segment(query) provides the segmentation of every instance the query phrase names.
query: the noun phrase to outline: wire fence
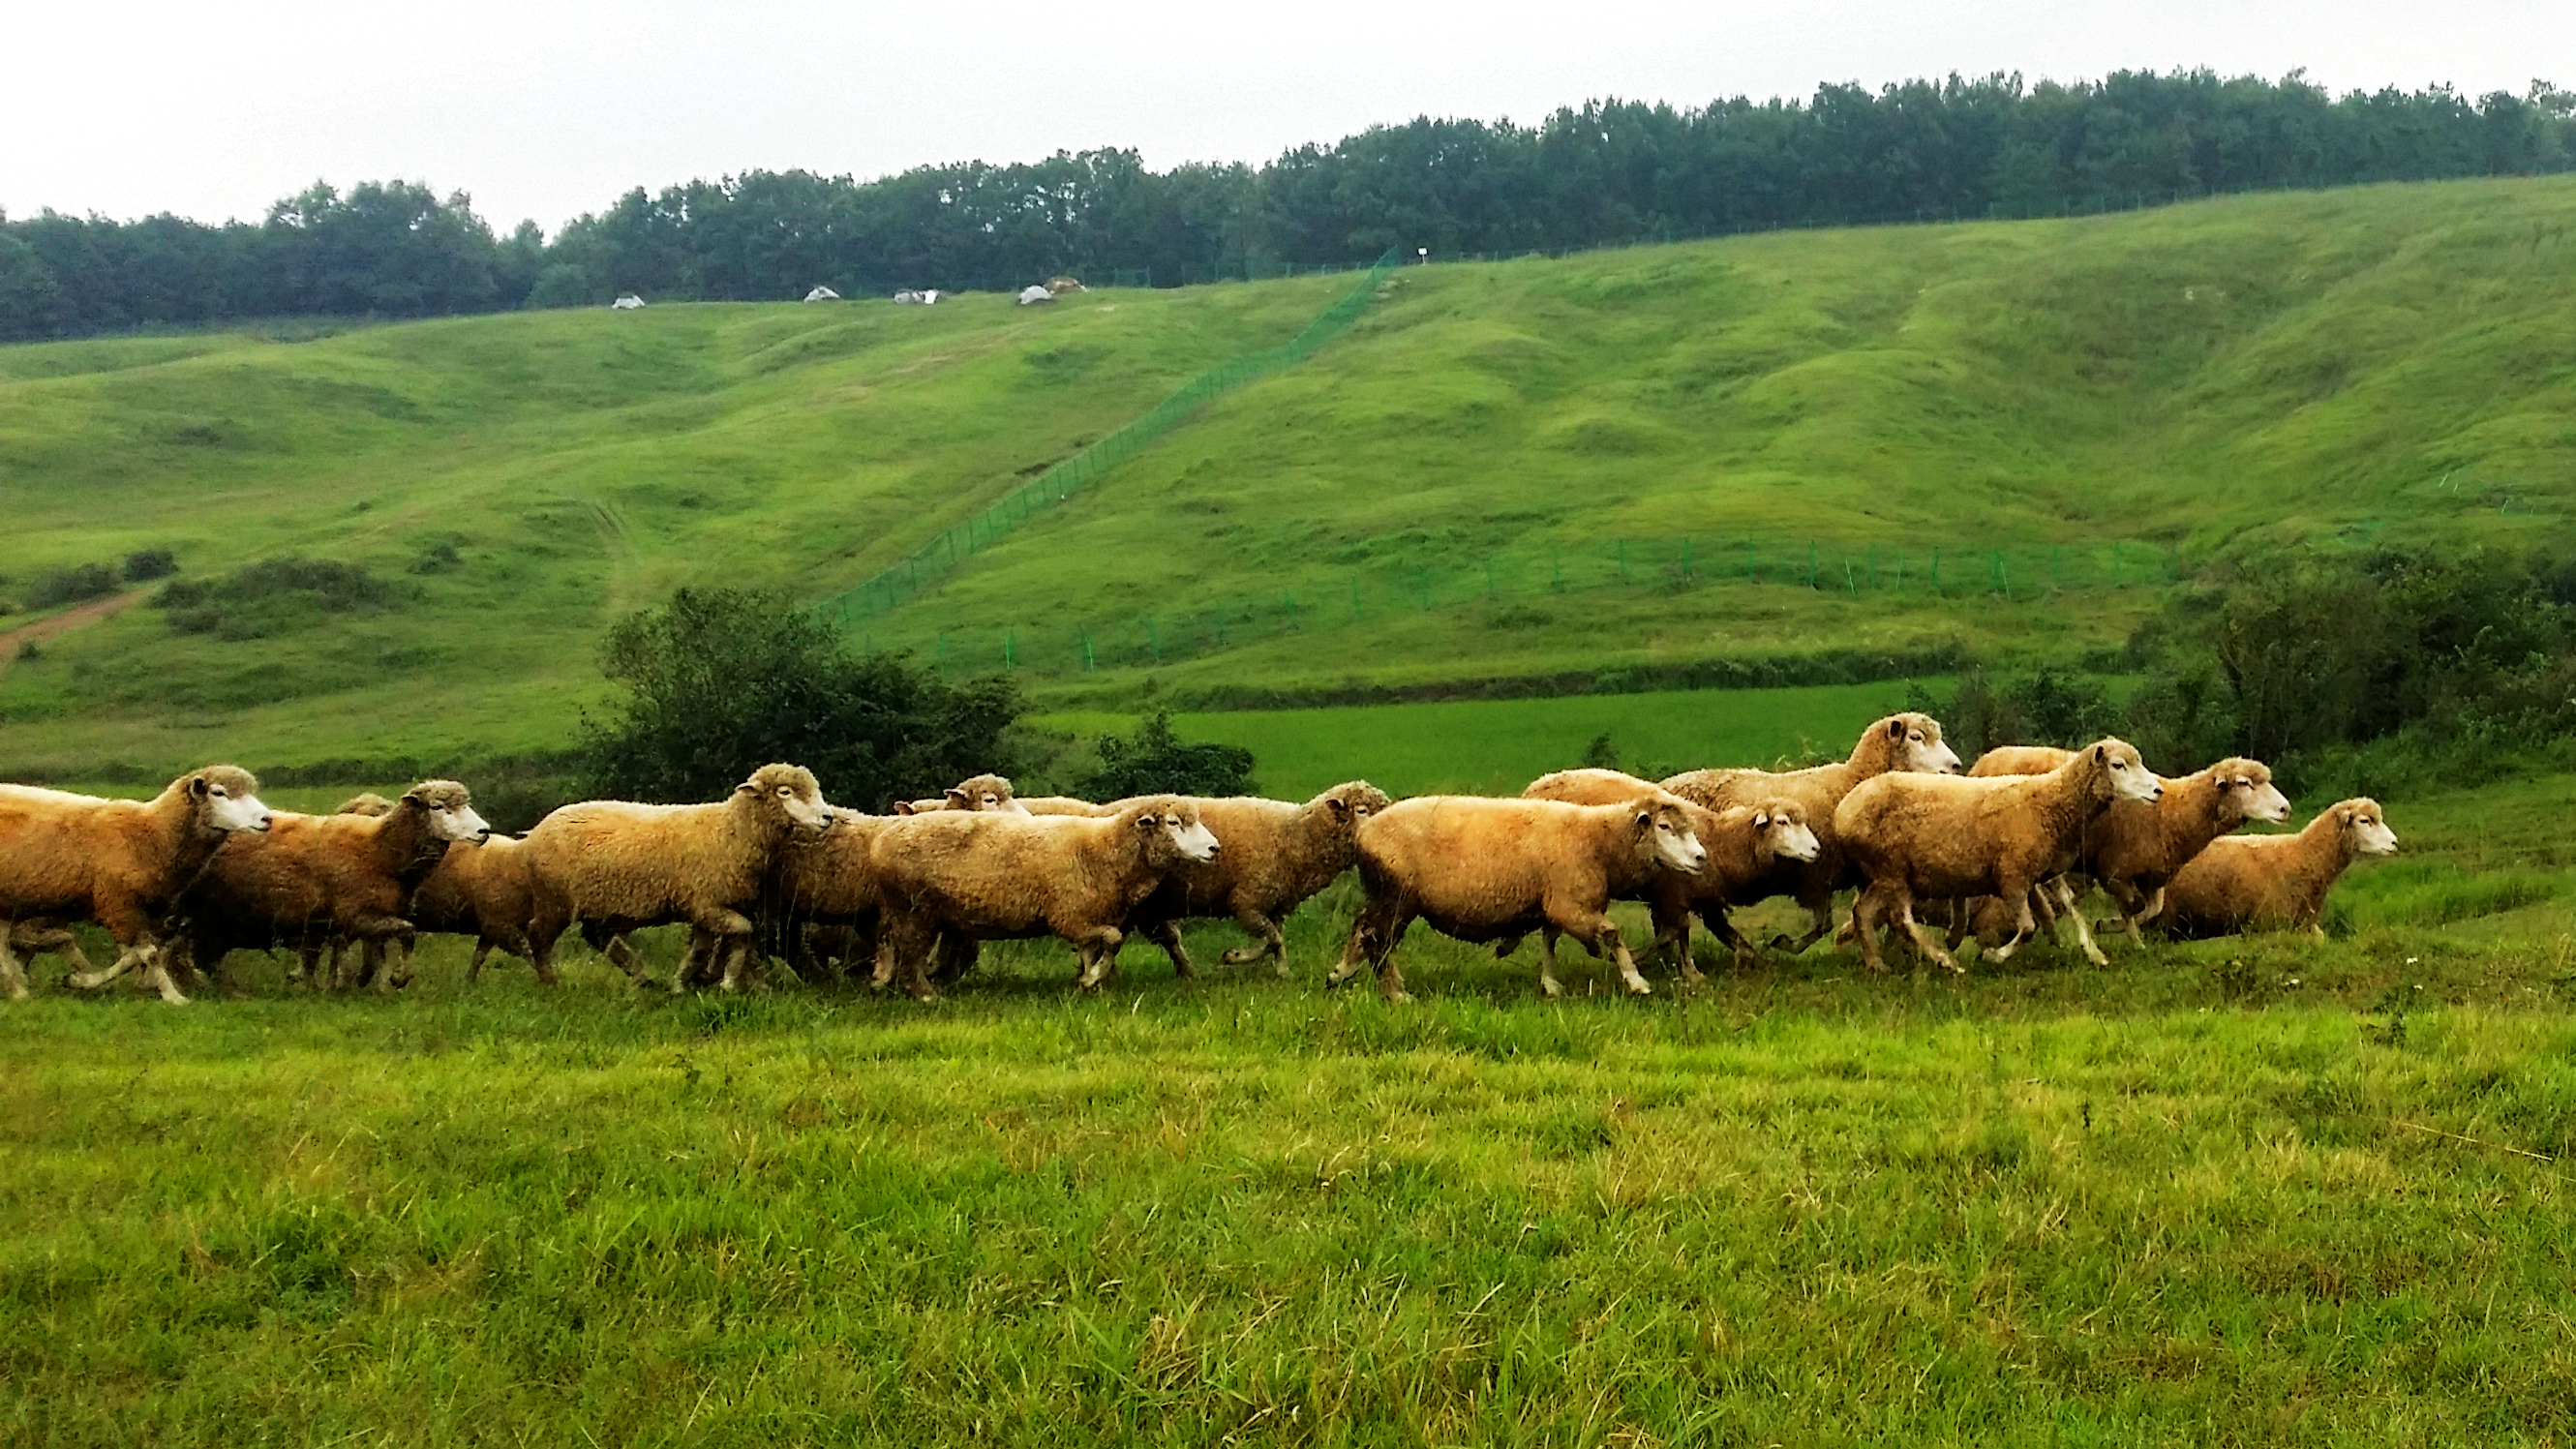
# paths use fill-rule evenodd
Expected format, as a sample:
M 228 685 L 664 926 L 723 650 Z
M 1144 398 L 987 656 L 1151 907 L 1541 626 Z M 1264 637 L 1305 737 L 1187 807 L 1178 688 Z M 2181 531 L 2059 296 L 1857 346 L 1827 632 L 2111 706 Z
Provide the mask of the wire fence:
M 1350 327 L 1374 298 L 1385 276 L 1397 265 L 1398 254 L 1390 248 L 1355 286 L 1323 311 L 1289 341 L 1229 360 L 1199 375 L 1149 411 L 1007 493 L 993 505 L 946 530 L 878 574 L 820 603 L 817 611 L 844 624 L 870 618 L 917 596 L 961 561 L 1001 540 L 1013 529 L 1047 507 L 1061 503 L 1178 426 L 1201 405 L 1244 384 L 1298 363 Z
M 910 619 L 847 619 L 866 650 L 906 649 L 947 671 L 1024 673 L 1045 679 L 1175 663 L 1293 634 L 1323 634 L 1447 610 L 1461 612 L 1464 626 L 1504 632 L 1553 623 L 1546 601 L 1576 593 L 1619 588 L 1668 596 L 1715 588 L 1792 588 L 1853 601 L 1888 596 L 2016 601 L 2162 585 L 2180 581 L 2187 567 L 2176 543 L 2124 540 L 2085 544 L 1907 545 L 1684 537 L 1499 552 L 1476 559 L 1449 558 L 1365 566 L 1330 584 L 1238 595 L 1193 607 L 1088 623 L 1038 622 L 979 628 L 925 626 Z

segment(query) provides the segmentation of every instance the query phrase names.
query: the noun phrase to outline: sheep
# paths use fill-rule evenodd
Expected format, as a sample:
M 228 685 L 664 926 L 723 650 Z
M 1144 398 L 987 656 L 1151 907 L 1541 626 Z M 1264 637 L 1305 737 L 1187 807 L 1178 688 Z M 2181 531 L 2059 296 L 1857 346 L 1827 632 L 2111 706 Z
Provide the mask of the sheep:
M 1831 933 L 1833 892 L 1850 882 L 1850 869 L 1838 848 L 1832 824 L 1838 803 L 1859 783 L 1897 771 L 1948 775 L 1960 769 L 1959 757 L 1943 740 L 1940 724 L 1926 714 L 1907 712 L 1881 718 L 1865 728 L 1849 757 L 1843 762 L 1788 772 L 1770 772 L 1747 769 L 1706 769 L 1679 774 L 1661 782 L 1663 788 L 1711 811 L 1775 800 L 1789 800 L 1801 806 L 1819 847 L 1813 861 L 1780 858 L 1761 880 L 1749 884 L 1737 898 L 1747 902 L 1777 895 L 1791 895 L 1813 917 L 1810 931 L 1795 940 L 1774 942 L 1795 955 Z
M 1053 935 L 1076 947 L 1080 962 L 1077 985 L 1095 989 L 1113 967 L 1129 916 L 1178 868 L 1219 858 L 1219 838 L 1203 823 L 1198 803 L 1179 796 L 1143 797 L 1104 817 L 1028 817 L 984 812 L 940 812 L 891 820 L 878 829 L 867 858 L 885 918 L 874 978 L 885 985 L 900 963 L 909 993 L 925 1001 L 934 995 L 922 965 L 935 937 L 943 933 L 976 941 Z
M 2213 841 L 2175 874 L 2166 887 L 2164 917 L 2174 934 L 2191 938 L 2230 934 L 2274 924 L 2305 930 L 2314 940 L 2325 938 L 2319 919 L 2330 886 L 2357 857 L 2393 855 L 2399 844 L 2377 801 L 2355 796 L 2325 809 L 2302 832 L 2292 835 L 2222 837 Z
M 754 928 L 751 916 L 782 844 L 799 835 L 813 836 L 829 828 L 835 818 L 812 774 L 800 766 L 770 763 L 755 771 L 722 802 L 682 806 L 595 801 L 563 806 L 543 818 L 522 842 L 531 879 L 530 958 L 541 977 L 551 970 L 554 944 L 572 921 L 582 922 L 584 937 L 640 985 L 651 984 L 622 932 L 682 920 L 704 933 L 721 960 L 723 989 L 737 990 Z M 673 991 L 685 990 L 690 972 L 685 968 L 674 977 Z
M 2249 821 L 2277 823 L 2288 818 L 2289 806 L 2262 762 L 2233 756 L 2186 776 L 2161 779 L 2164 795 L 2156 804 L 2118 800 L 2089 828 L 2077 869 L 2100 885 L 2113 904 L 2119 924 L 2134 945 L 2145 945 L 2140 928 L 2163 910 L 2165 889 L 2175 873 L 2214 841 Z M 1991 751 L 1977 762 L 1971 775 L 2034 774 L 2058 767 L 2071 752 L 2044 746 L 2014 746 Z M 2076 892 L 2060 882 L 2059 902 L 2071 911 Z M 1996 911 L 1992 902 L 1979 918 L 1981 928 Z
M 538 962 L 527 933 L 534 911 L 534 888 L 525 841 L 495 834 L 481 841 L 453 844 L 415 892 L 409 914 L 414 931 L 469 936 L 476 938 L 465 980 L 475 982 L 496 948 L 530 962 L 541 985 L 559 985 L 561 977 L 550 961 Z M 413 936 L 406 932 L 400 946 L 405 962 L 397 978 L 408 979 Z
M 1012 783 L 1008 778 L 995 774 L 982 774 L 971 777 L 948 789 L 942 796 L 894 803 L 892 813 L 896 815 L 927 813 L 942 810 L 983 810 L 1026 815 L 1032 813 L 1014 798 Z
M 1016 802 L 1021 808 L 1020 813 L 1038 816 L 1066 816 L 1100 818 L 1119 813 L 1121 804 L 1103 804 L 1062 796 L 1022 797 Z
M 386 815 L 277 813 L 269 833 L 228 840 L 181 899 L 188 926 L 180 938 L 191 962 L 211 970 L 234 948 L 264 949 L 282 939 L 354 939 L 363 943 L 367 972 L 382 991 L 395 988 L 397 976 L 382 969 L 385 943 L 412 930 L 407 915 L 415 892 L 454 842 L 484 840 L 490 828 L 473 809 L 467 788 L 451 780 L 429 780 L 408 789 Z M 354 983 L 335 965 L 332 984 L 344 988 Z
M 1184 918 L 1230 916 L 1257 944 L 1224 952 L 1221 960 L 1228 966 L 1248 965 L 1270 957 L 1281 980 L 1290 976 L 1281 921 L 1355 863 L 1357 827 L 1391 802 L 1386 793 L 1365 781 L 1351 781 L 1324 792 L 1302 805 L 1253 797 L 1203 798 L 1196 800 L 1202 822 L 1224 844 L 1221 856 L 1207 863 L 1181 866 L 1137 909 L 1129 929 L 1161 944 L 1183 978 L 1194 974 L 1175 923 Z
M 1409 1000 L 1390 954 L 1416 916 L 1457 940 L 1489 943 L 1549 927 L 1612 957 L 1629 992 L 1642 995 L 1651 991 L 1605 908 L 1612 898 L 1639 890 L 1656 871 L 1698 872 L 1708 853 L 1693 831 L 1684 801 L 1649 797 L 1603 806 L 1544 800 L 1427 796 L 1392 804 L 1361 825 L 1357 839 L 1365 902 L 1327 987 L 1340 986 L 1366 965 L 1374 966 L 1382 993 L 1393 1003 Z M 1549 997 L 1562 993 L 1554 971 L 1554 935 L 1544 938 L 1540 986 Z
M 1756 883 L 1767 878 L 1780 860 L 1813 861 L 1820 846 L 1803 807 L 1793 800 L 1777 798 L 1715 811 L 1689 804 L 1694 832 L 1708 850 L 1708 865 L 1696 874 L 1656 873 L 1644 895 L 1652 903 L 1656 937 L 1646 956 L 1672 951 L 1685 981 L 1703 980 L 1689 949 L 1689 919 L 1695 910 L 1714 935 L 1733 949 L 1739 966 L 1751 964 L 1752 947 L 1727 919 L 1727 906 L 1748 898 Z M 1523 791 L 1523 798 L 1557 800 L 1580 804 L 1613 804 L 1646 797 L 1676 798 L 1650 782 L 1610 769 L 1584 768 L 1555 772 L 1536 781 Z
M 1835 809 L 1833 834 L 1866 883 L 1853 915 L 1869 969 L 1884 971 L 1874 925 L 1889 910 L 1927 957 L 1958 972 L 1965 969 L 1914 919 L 1914 899 L 1995 895 L 2017 907 L 2016 931 L 1991 957 L 2006 961 L 2033 932 L 2030 888 L 2073 865 L 2090 824 L 2117 798 L 2156 800 L 2162 788 L 2131 745 L 2108 737 L 2086 748 L 2050 775 L 1994 779 L 1907 773 L 1884 774 L 1856 785 Z
M 107 800 L 33 787 L 0 785 L 0 986 L 12 999 L 25 999 L 27 983 L 9 942 L 21 920 L 95 920 L 116 940 L 120 955 L 105 971 L 81 971 L 69 978 L 73 986 L 92 990 L 141 965 L 145 981 L 174 1005 L 187 1000 L 168 972 L 164 950 L 165 916 L 227 837 L 269 831 L 273 816 L 257 798 L 257 780 L 246 771 L 219 764 L 182 775 L 149 802 Z

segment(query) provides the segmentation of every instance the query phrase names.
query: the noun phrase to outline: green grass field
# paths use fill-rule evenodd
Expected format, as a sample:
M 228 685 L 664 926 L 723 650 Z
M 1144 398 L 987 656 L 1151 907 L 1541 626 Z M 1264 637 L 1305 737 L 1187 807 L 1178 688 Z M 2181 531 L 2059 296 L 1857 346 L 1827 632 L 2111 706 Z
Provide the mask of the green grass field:
M 1128 710 L 1145 689 L 1324 691 L 1964 642 L 1993 658 L 2070 660 L 2126 635 L 2169 568 L 2258 543 L 2452 539 L 2564 546 L 2572 459 L 2576 182 L 2560 178 L 2240 197 L 2139 214 L 2067 221 L 1804 233 L 1400 273 L 1355 329 L 1302 366 L 1229 395 L 1134 463 L 975 556 L 934 591 L 852 631 L 971 671 L 1016 665 L 1050 708 Z M 592 647 L 608 620 L 685 582 L 766 584 L 818 599 L 854 584 L 1219 360 L 1286 338 L 1350 283 L 1327 277 L 1161 292 L 1095 291 L 1035 315 L 980 295 L 930 308 L 715 305 L 472 318 L 277 340 L 245 332 L 0 348 L 0 482 L 13 524 L 3 597 L 49 570 L 170 546 L 193 577 L 282 553 L 344 558 L 412 591 L 385 607 L 287 619 L 263 638 L 174 635 L 159 610 L 134 610 L 0 666 L 0 770 L 66 777 L 189 764 L 214 751 L 257 765 L 465 757 L 547 748 L 598 687 Z
M 1355 900 L 1346 882 L 1292 922 L 1293 983 L 1224 973 L 1184 986 L 1144 949 L 1099 998 L 1071 994 L 1069 955 L 1049 944 L 995 947 L 989 973 L 928 1008 L 835 988 L 713 1000 L 635 994 L 593 957 L 547 994 L 511 964 L 467 990 L 458 943 L 437 942 L 407 998 L 303 998 L 256 958 L 236 958 L 236 998 L 183 1008 L 42 994 L 0 1035 L 0 1438 L 24 1444 L 877 1443 L 2557 1443 L 2572 1433 L 2568 1154 L 2576 1152 L 2575 869 L 2561 846 L 2562 777 L 2393 809 L 2407 854 L 2348 876 L 2328 946 L 2271 938 L 2114 952 L 2108 971 L 2050 949 L 1964 980 L 1867 976 L 1852 957 L 1822 954 L 1631 1002 L 1579 957 L 1567 1002 L 1539 1001 L 1527 957 L 1501 963 L 1418 930 L 1399 950 L 1419 1003 L 1405 1010 L 1317 984 Z

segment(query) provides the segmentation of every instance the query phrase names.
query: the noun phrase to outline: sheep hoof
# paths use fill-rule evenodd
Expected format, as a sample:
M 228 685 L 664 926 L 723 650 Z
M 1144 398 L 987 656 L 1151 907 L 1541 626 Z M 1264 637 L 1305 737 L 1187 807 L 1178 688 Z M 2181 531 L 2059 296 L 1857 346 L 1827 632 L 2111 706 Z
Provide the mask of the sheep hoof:
M 1543 977 L 1539 984 L 1544 996 L 1554 998 L 1562 996 L 1563 992 L 1562 986 L 1557 980 Z
M 1414 999 L 1409 993 L 1399 990 L 1386 993 L 1386 1000 L 1393 1005 L 1408 1005 L 1413 1003 Z
M 65 984 L 80 990 L 96 990 L 106 984 L 104 978 L 96 973 L 76 972 L 65 976 Z
M 1651 984 L 1641 979 L 1636 979 L 1626 983 L 1629 994 L 1633 996 L 1646 996 L 1652 994 Z

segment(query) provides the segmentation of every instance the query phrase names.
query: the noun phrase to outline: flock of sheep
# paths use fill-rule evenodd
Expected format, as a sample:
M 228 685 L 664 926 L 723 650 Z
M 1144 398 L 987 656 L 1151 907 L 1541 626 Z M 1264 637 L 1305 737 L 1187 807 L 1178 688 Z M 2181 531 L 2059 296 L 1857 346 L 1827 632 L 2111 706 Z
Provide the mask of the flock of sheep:
M 1558 995 L 1555 943 L 1563 935 L 1613 962 L 1630 993 L 1651 989 L 1607 907 L 1618 899 L 1649 904 L 1657 954 L 1696 981 L 1688 934 L 1694 915 L 1743 962 L 1757 949 L 1729 922 L 1729 907 L 1787 895 L 1813 917 L 1807 933 L 1771 943 L 1795 953 L 1835 933 L 1835 892 L 1860 892 L 1842 931 L 1882 971 L 1880 932 L 1951 970 L 1967 935 L 2001 962 L 2053 919 L 2097 965 L 2105 960 L 2077 906 L 2080 891 L 2098 884 L 2133 941 L 2148 924 L 2193 936 L 2278 924 L 2314 930 L 2328 887 L 2354 858 L 2397 846 L 2375 801 L 2343 800 L 2297 835 L 2232 836 L 2244 822 L 2286 820 L 2289 806 L 2260 762 L 2231 758 L 2177 779 L 2155 777 L 2128 743 L 1996 749 L 1963 775 L 1935 720 L 1909 712 L 1873 722 L 1846 761 L 1805 770 L 1705 769 L 1655 783 L 1600 768 L 1552 773 L 1515 798 L 1428 796 L 1398 801 L 1358 780 L 1304 802 L 1154 796 L 1109 803 L 1015 797 L 1008 780 L 988 774 L 880 817 L 828 806 L 812 773 L 791 764 L 762 766 L 721 802 L 678 806 L 596 801 L 560 807 L 519 840 L 492 834 L 459 783 L 428 780 L 392 802 L 364 795 L 330 816 L 268 811 L 246 771 L 208 766 L 139 803 L 0 785 L 0 990 L 28 995 L 20 954 L 64 953 L 73 987 L 95 990 L 134 969 L 168 1001 L 235 949 L 295 948 L 290 975 L 337 987 L 405 985 L 418 932 L 474 936 L 470 981 L 496 948 L 524 959 L 551 985 L 556 943 L 572 927 L 641 985 L 648 981 L 625 933 L 685 922 L 692 939 L 671 986 L 740 988 L 756 961 L 779 955 L 804 977 L 859 967 L 924 999 L 973 967 L 981 941 L 1055 936 L 1075 948 L 1084 989 L 1112 974 L 1122 942 L 1141 934 L 1190 976 L 1179 921 L 1231 917 L 1255 942 L 1224 960 L 1289 967 L 1280 921 L 1356 864 L 1366 897 L 1328 986 L 1371 968 L 1390 999 L 1406 1000 L 1392 952 L 1413 920 L 1506 955 L 1528 934 L 1542 936 L 1540 988 Z M 67 927 L 86 920 L 105 928 L 120 954 L 94 971 Z

